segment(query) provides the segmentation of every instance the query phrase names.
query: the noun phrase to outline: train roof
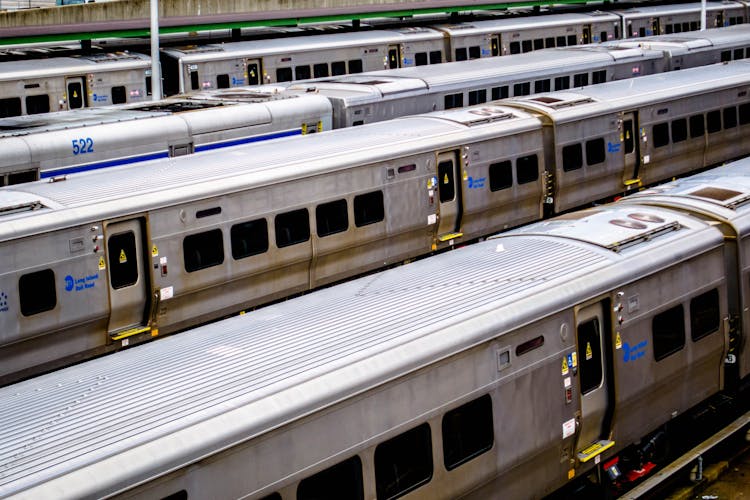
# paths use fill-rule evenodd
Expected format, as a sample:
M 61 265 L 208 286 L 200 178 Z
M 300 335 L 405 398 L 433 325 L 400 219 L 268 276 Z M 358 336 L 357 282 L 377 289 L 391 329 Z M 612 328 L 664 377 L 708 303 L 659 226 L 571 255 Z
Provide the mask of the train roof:
M 675 208 L 688 212 L 728 222 L 735 226 L 743 236 L 750 234 L 750 159 L 745 158 L 727 165 L 715 168 L 703 173 L 677 180 L 633 194 L 623 201 Z
M 251 57 L 272 54 L 289 54 L 326 49 L 356 47 L 367 44 L 404 43 L 413 40 L 423 40 L 442 39 L 443 34 L 433 29 L 422 27 L 404 28 L 388 30 L 381 30 L 324 34 L 326 35 L 310 35 L 303 38 L 283 38 L 253 41 L 246 41 L 176 48 L 162 48 L 163 53 L 187 63 L 196 61 L 219 60 L 240 57 Z
M 538 16 L 533 16 L 484 20 L 455 24 L 443 24 L 433 25 L 434 28 L 448 33 L 452 36 L 499 33 L 511 31 L 530 29 L 538 29 L 542 26 L 547 27 L 567 26 L 573 24 L 588 24 L 594 22 L 619 22 L 619 16 L 610 12 L 595 11 L 587 13 L 572 13 L 546 14 Z
M 224 150 L 144 163 L 138 167 L 118 167 L 88 174 L 69 177 L 62 181 L 40 181 L 0 188 L 0 240 L 51 229 L 62 225 L 99 220 L 108 217 L 182 203 L 211 196 L 231 193 L 254 186 L 262 186 L 363 165 L 401 155 L 432 151 L 453 144 L 468 144 L 491 137 L 541 128 L 539 121 L 522 111 L 499 106 L 485 105 L 481 115 L 460 109 L 433 116 L 426 115 L 406 117 L 390 121 L 307 136 L 288 138 L 261 144 L 238 146 Z M 22 192 L 34 199 L 26 209 L 12 208 L 5 200 L 11 192 Z
M 77 72 L 85 74 L 107 71 L 147 68 L 151 66 L 150 56 L 132 52 L 126 53 L 102 53 L 86 56 L 64 57 L 57 57 L 47 58 L 42 61 L 36 60 L 24 60 L 0 62 L 0 81 L 10 81 L 34 78 L 41 78 L 65 75 Z
M 674 15 L 686 13 L 701 12 L 701 2 L 692 3 L 659 5 L 644 5 L 616 11 L 626 19 L 631 19 L 649 17 L 658 15 L 662 16 L 667 15 Z M 723 10 L 729 8 L 744 9 L 743 3 L 732 1 L 722 1 L 720 2 L 706 2 L 706 10 L 709 11 Z
M 615 252 L 566 236 L 563 230 L 553 235 L 509 234 L 300 297 L 0 389 L 0 497 L 38 486 L 25 492 L 29 496 L 87 497 L 119 491 L 163 471 L 173 470 L 370 389 L 510 331 L 668 266 L 722 242 L 718 229 L 673 212 L 648 207 L 649 212 L 679 221 L 681 230 L 642 242 L 640 252 Z M 524 361 L 510 351 L 510 364 L 519 368 Z M 513 377 L 515 369 L 498 376 Z
M 686 52 L 712 48 L 720 48 L 727 45 L 736 46 L 738 42 L 743 43 L 749 43 L 750 37 L 750 24 L 739 24 L 732 26 L 708 29 L 704 31 L 676 33 L 637 38 L 610 41 L 602 43 L 603 46 L 612 46 L 632 48 L 637 47 L 656 50 L 666 50 L 670 51 L 681 50 Z
M 724 88 L 729 88 L 750 82 L 750 61 L 745 60 L 729 62 L 665 73 L 609 82 L 568 91 L 551 92 L 512 98 L 502 101 L 504 105 L 516 106 L 529 111 L 535 111 L 548 116 L 558 123 L 575 120 L 583 116 L 592 116 L 624 109 L 634 109 L 642 105 L 665 102 L 682 97 Z

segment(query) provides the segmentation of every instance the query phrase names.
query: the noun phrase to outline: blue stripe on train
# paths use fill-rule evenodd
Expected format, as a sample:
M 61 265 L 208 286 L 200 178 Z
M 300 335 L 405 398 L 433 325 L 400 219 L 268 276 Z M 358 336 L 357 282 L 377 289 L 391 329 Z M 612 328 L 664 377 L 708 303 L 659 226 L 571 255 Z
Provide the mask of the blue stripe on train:
M 41 179 L 91 171 L 107 168 L 132 164 L 162 158 L 168 158 L 168 152 L 163 152 L 155 153 L 122 159 L 117 159 L 77 166 L 57 169 L 53 171 L 43 171 L 40 175 Z M 301 129 L 287 131 L 220 142 L 196 147 L 194 152 L 199 152 L 220 149 L 233 146 L 257 142 L 298 135 L 302 133 Z

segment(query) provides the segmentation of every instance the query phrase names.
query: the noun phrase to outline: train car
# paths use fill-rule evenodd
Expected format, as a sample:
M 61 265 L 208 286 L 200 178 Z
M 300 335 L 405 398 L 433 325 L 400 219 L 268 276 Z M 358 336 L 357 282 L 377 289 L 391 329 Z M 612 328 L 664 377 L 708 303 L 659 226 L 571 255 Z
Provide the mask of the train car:
M 42 64 L 39 60 L 27 60 L 0 62 L 0 117 L 28 115 L 109 105 L 144 101 L 150 93 L 151 58 L 139 53 L 104 53 L 71 57 L 56 57 L 45 59 Z
M 545 48 L 560 47 L 619 38 L 623 32 L 633 36 L 658 35 L 660 23 L 671 24 L 686 22 L 695 30 L 699 30 L 701 7 L 700 2 L 682 5 L 650 6 L 609 13 L 566 13 L 524 18 L 502 18 L 454 24 L 440 24 L 358 32 L 315 35 L 302 39 L 259 40 L 221 44 L 166 48 L 161 52 L 166 94 L 319 78 L 386 69 L 427 65 L 526 52 Z M 743 23 L 747 17 L 745 4 L 737 2 L 708 2 L 707 11 L 713 18 L 707 27 L 720 27 Z M 640 26 L 641 20 L 651 24 L 648 28 Z
M 177 98 L 140 104 L 83 109 L 76 112 L 49 113 L 42 116 L 24 116 L 0 120 L 0 147 L 5 152 L 0 159 L 0 186 L 126 165 L 140 164 L 152 159 L 172 157 L 296 135 L 304 135 L 331 129 L 332 105 L 323 95 L 294 95 L 237 89 L 218 100 L 185 99 Z
M 559 92 L 508 102 L 509 106 L 491 105 L 440 112 L 319 134 L 158 161 L 143 169 L 116 168 L 108 171 L 0 188 L 0 245 L 7 258 L 0 261 L 0 291 L 6 298 L 6 314 L 0 314 L 0 383 L 186 328 L 226 315 L 475 239 L 628 191 L 633 185 L 633 157 L 637 151 L 639 185 L 660 181 L 749 153 L 747 142 L 739 140 L 750 125 L 750 96 L 743 94 L 750 83 L 750 62 L 746 60 L 607 84 L 590 93 Z M 665 126 L 681 121 L 704 124 L 702 135 L 663 144 Z M 715 130 L 716 115 L 722 126 Z
M 605 479 L 604 466 L 653 442 L 655 432 L 671 427 L 722 390 L 731 298 L 736 286 L 737 262 L 724 253 L 727 241 L 719 224 L 669 208 L 629 201 L 575 212 L 449 252 L 322 290 L 175 336 L 0 389 L 2 433 L 0 437 L 0 495 L 12 497 L 223 498 L 301 499 L 320 498 L 539 498 L 587 475 Z M 750 198 L 750 166 L 745 161 L 741 170 L 704 184 L 706 192 L 733 191 Z M 749 227 L 747 204 L 739 204 L 734 219 L 745 235 Z M 746 239 L 731 244 L 749 246 Z
M 274 137 L 283 133 L 318 131 L 376 122 L 401 116 L 477 104 L 500 98 L 568 87 L 575 87 L 707 64 L 744 57 L 750 47 L 750 24 L 710 30 L 700 34 L 663 35 L 632 42 L 607 43 L 603 46 L 586 46 L 550 49 L 505 57 L 503 66 L 486 59 L 414 68 L 406 68 L 317 80 L 285 86 L 281 84 L 203 91 L 155 104 L 126 105 L 122 110 L 106 107 L 45 116 L 19 117 L 0 119 L 0 148 L 8 152 L 0 161 L 0 170 L 7 185 L 46 177 L 139 162 L 157 155 L 164 157 L 233 144 L 243 138 L 257 138 L 260 131 L 246 128 L 252 112 L 236 123 L 219 116 L 218 110 L 200 108 L 236 101 L 256 102 L 263 117 L 262 137 Z M 146 111 L 166 110 L 182 119 L 162 118 L 141 122 L 142 127 L 116 126 L 112 121 L 126 122 L 147 116 Z M 81 140 L 90 141 L 95 154 L 80 148 Z M 290 96 L 298 99 L 284 104 L 271 102 Z M 164 133 L 155 134 L 149 128 L 152 124 Z M 201 124 L 196 132 L 189 132 L 198 120 Z M 283 111 L 268 111 L 268 107 L 283 107 Z M 331 105 L 320 102 L 325 97 Z M 295 123 L 292 115 L 299 114 Z

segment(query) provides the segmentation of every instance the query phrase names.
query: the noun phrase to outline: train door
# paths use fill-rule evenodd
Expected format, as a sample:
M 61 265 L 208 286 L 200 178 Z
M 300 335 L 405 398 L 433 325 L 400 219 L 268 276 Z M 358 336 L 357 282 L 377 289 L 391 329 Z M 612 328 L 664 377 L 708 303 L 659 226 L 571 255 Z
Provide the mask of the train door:
M 388 48 L 388 68 L 393 69 L 401 67 L 401 53 L 400 46 L 396 45 L 390 45 Z
M 262 69 L 260 60 L 256 59 L 249 59 L 246 61 L 246 65 L 247 79 L 248 85 L 258 85 L 262 84 Z
M 116 339 L 147 330 L 150 299 L 149 269 L 145 263 L 145 237 L 144 232 L 145 222 L 142 218 L 107 224 L 105 228 L 107 273 L 109 284 L 110 308 L 109 334 Z
M 610 375 L 609 342 L 610 334 L 609 317 L 607 313 L 609 301 L 601 301 L 578 309 L 576 316 L 576 330 L 579 391 L 581 402 L 580 427 L 578 431 L 577 454 L 580 461 L 587 462 L 614 444 L 608 439 L 611 414 L 612 394 Z
M 660 20 L 659 18 L 656 18 L 652 19 L 651 27 L 652 33 L 654 35 L 660 35 L 661 33 L 660 24 Z
M 582 36 L 582 42 L 583 44 L 587 44 L 591 43 L 591 25 L 587 25 L 583 27 Z M 607 40 L 603 40 L 601 41 L 605 41 Z
M 85 107 L 86 103 L 84 81 L 83 77 L 74 77 L 72 78 L 66 78 L 66 85 L 68 109 L 79 109 Z
M 459 236 L 462 207 L 461 206 L 461 190 L 459 181 L 460 177 L 460 156 L 456 150 L 438 154 L 437 163 L 437 178 L 436 187 L 438 192 L 439 210 L 438 239 L 443 242 Z
M 491 55 L 494 56 L 499 56 L 501 55 L 500 50 L 501 45 L 500 44 L 500 35 L 492 35 L 491 40 Z
M 623 180 L 626 187 L 630 187 L 639 183 L 641 162 L 640 157 L 640 142 L 638 139 L 638 132 L 639 128 L 637 112 L 628 112 L 623 114 L 620 120 L 620 147 L 623 153 L 624 165 L 624 171 Z
M 719 12 L 716 16 L 715 21 L 715 27 L 724 27 L 724 14 L 723 12 Z M 707 29 L 711 27 L 707 25 Z

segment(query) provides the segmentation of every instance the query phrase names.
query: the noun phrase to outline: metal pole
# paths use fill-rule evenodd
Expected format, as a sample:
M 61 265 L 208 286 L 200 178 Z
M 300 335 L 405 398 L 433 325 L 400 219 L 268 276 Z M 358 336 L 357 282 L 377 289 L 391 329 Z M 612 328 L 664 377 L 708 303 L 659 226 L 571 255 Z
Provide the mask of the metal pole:
M 701 0 L 701 31 L 705 31 L 706 29 L 706 0 Z
M 150 0 L 150 21 L 152 72 L 152 100 L 156 101 L 162 99 L 162 88 L 159 53 L 159 38 L 158 15 L 158 0 Z

